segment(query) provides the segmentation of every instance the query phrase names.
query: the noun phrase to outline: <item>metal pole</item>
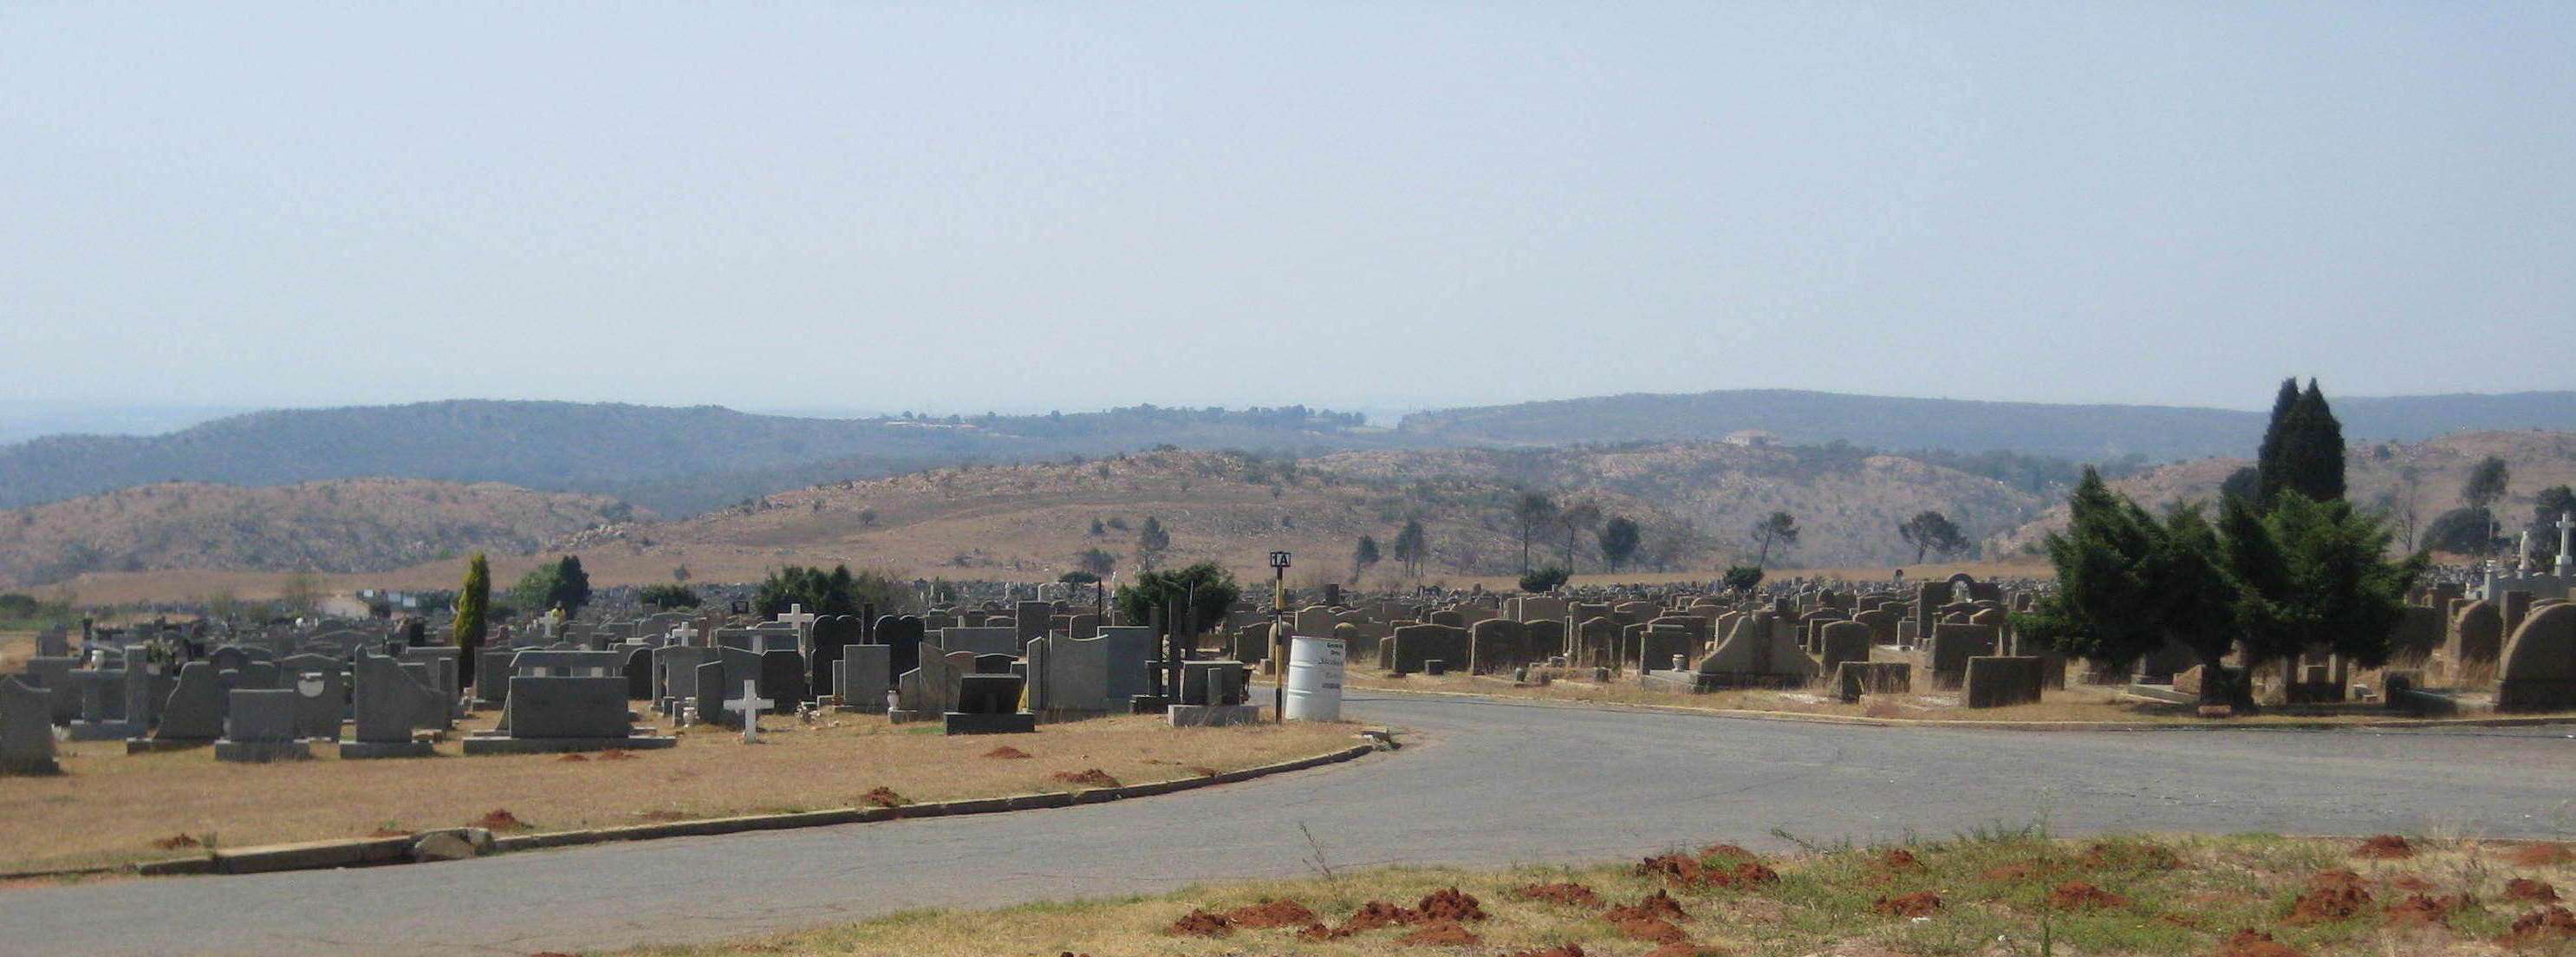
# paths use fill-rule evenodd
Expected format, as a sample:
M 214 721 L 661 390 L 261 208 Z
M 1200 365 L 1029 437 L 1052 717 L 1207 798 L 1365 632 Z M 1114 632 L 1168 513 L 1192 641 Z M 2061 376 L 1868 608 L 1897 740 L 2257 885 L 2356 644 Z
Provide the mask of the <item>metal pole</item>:
M 1272 611 L 1271 652 L 1274 676 L 1274 723 L 1284 723 L 1284 692 L 1289 666 L 1286 656 L 1287 637 L 1284 625 L 1284 603 L 1285 599 L 1284 580 L 1285 565 L 1275 565 L 1274 570 L 1274 590 Z

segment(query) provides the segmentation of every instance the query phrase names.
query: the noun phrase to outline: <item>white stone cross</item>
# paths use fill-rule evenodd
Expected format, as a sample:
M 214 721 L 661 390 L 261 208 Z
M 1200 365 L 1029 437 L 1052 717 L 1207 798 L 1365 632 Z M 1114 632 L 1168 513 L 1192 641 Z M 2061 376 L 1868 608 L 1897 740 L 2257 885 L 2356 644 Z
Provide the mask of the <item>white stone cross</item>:
M 685 646 L 693 643 L 700 634 L 699 630 L 686 623 L 682 623 L 673 628 L 667 633 L 673 644 Z
M 2576 512 L 2562 512 L 2562 518 L 2554 524 L 2561 534 L 2554 570 L 2555 575 L 2564 578 L 2576 574 Z
M 759 697 L 756 691 L 756 680 L 744 680 L 741 698 L 725 701 L 726 710 L 740 711 L 743 716 L 743 743 L 758 743 L 758 717 L 762 711 L 772 706 L 775 702 Z
M 811 626 L 820 616 L 803 611 L 801 604 L 791 605 L 791 612 L 776 615 L 774 620 L 792 625 L 796 627 L 800 636 L 806 633 Z

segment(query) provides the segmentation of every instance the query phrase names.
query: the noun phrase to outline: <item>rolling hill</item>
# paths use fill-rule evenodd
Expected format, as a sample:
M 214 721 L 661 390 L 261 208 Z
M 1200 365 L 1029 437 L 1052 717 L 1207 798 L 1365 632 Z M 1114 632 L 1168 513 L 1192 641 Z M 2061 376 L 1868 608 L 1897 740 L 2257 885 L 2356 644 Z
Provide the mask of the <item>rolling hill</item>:
M 1732 390 L 1690 394 L 1637 394 L 1431 411 L 1405 417 L 1399 429 L 1431 444 L 1553 445 L 1574 442 L 1715 440 L 1746 429 L 1765 430 L 1797 445 L 1841 441 L 1884 449 L 2007 450 L 2093 462 L 2134 454 L 2154 462 L 2242 454 L 2256 446 L 2268 419 L 2265 412 L 2180 407 L 2054 404 L 1881 397 L 1784 390 Z M 2576 430 L 2576 392 L 2331 399 L 2351 441 L 2420 441 L 2463 430 L 2535 429 Z
M 1006 460 L 1146 448 L 1165 443 L 1262 449 L 1340 448 L 1385 441 L 1385 431 L 1362 428 L 1357 417 L 1302 409 L 1192 410 L 1143 407 L 1073 415 L 847 420 L 754 415 L 711 406 L 672 408 L 616 404 L 461 400 L 393 406 L 271 411 L 230 417 L 158 436 L 53 436 L 0 448 L 0 508 L 19 507 L 160 481 L 269 485 L 340 478 L 395 477 L 457 482 L 503 482 L 535 489 L 609 494 L 666 514 L 688 514 L 824 479 L 889 475 L 962 460 Z
M 454 484 L 419 480 L 357 479 L 250 488 L 188 483 L 155 484 L 0 513 L 0 584 L 31 587 L 93 572 L 141 572 L 178 569 L 357 572 L 386 571 L 480 549 L 513 554 L 580 529 L 639 518 L 630 507 L 607 497 L 538 492 L 499 484 Z

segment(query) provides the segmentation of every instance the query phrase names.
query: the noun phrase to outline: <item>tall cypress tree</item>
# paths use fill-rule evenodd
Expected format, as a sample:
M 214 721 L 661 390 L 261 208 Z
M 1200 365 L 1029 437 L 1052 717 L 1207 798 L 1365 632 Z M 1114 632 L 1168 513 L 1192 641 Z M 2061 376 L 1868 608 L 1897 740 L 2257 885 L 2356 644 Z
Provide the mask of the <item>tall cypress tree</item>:
M 2298 428 L 2295 438 L 2284 451 L 2284 458 L 2290 460 L 2293 471 L 2285 484 L 2317 502 L 2340 501 L 2346 493 L 2345 447 L 2340 425 L 2313 377 L 2301 397 L 2294 420 Z
M 485 553 L 477 552 L 471 557 L 462 586 L 455 602 L 455 619 L 452 632 L 452 643 L 463 651 L 459 665 L 459 680 L 461 685 L 472 685 L 479 650 L 486 636 L 490 586 L 490 574 Z
M 2303 396 L 2294 377 L 2283 379 L 2256 456 L 2257 485 L 2256 504 L 2267 502 L 2278 489 L 2281 472 L 2279 462 L 2282 446 L 2292 417 Z
M 2258 508 L 2268 508 L 2275 497 L 2284 490 L 2296 491 L 2314 501 L 2339 500 L 2346 494 L 2344 444 L 2339 424 L 2314 378 L 2302 392 L 2294 380 L 2286 380 L 2258 455 L 2257 472 Z

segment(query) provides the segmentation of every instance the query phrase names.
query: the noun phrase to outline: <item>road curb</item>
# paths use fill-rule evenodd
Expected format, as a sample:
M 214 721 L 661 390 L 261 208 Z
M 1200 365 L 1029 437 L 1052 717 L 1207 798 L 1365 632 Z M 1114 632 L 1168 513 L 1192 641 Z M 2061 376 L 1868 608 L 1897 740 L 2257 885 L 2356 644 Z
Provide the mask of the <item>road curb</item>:
M 2028 721 L 1989 721 L 1941 719 L 1875 718 L 1748 709 L 1695 708 L 1686 706 L 1617 702 L 1590 702 L 1453 691 L 1351 687 L 1352 692 L 1463 698 L 1572 709 L 1657 712 L 1740 719 L 1875 727 L 2044 732 L 2098 731 L 2181 732 L 2237 730 L 2307 730 L 2443 728 L 2448 727 L 2517 727 L 2576 724 L 2576 715 L 2472 718 L 2394 718 L 2360 721 L 2267 722 L 2235 724 L 2187 724 L 2142 722 Z
M 973 815 L 1076 806 L 1185 791 L 1344 762 L 1384 749 L 1374 744 L 1360 744 L 1317 755 L 1216 774 L 1109 787 L 881 807 L 848 808 L 715 818 L 483 838 L 475 842 L 486 855 L 614 842 L 714 835 L 920 818 Z M 426 836 L 475 829 L 446 829 L 407 835 L 318 841 L 216 850 L 203 855 L 129 864 L 0 873 L 0 881 L 50 879 L 123 874 L 154 876 L 258 873 L 413 863 L 415 844 Z

